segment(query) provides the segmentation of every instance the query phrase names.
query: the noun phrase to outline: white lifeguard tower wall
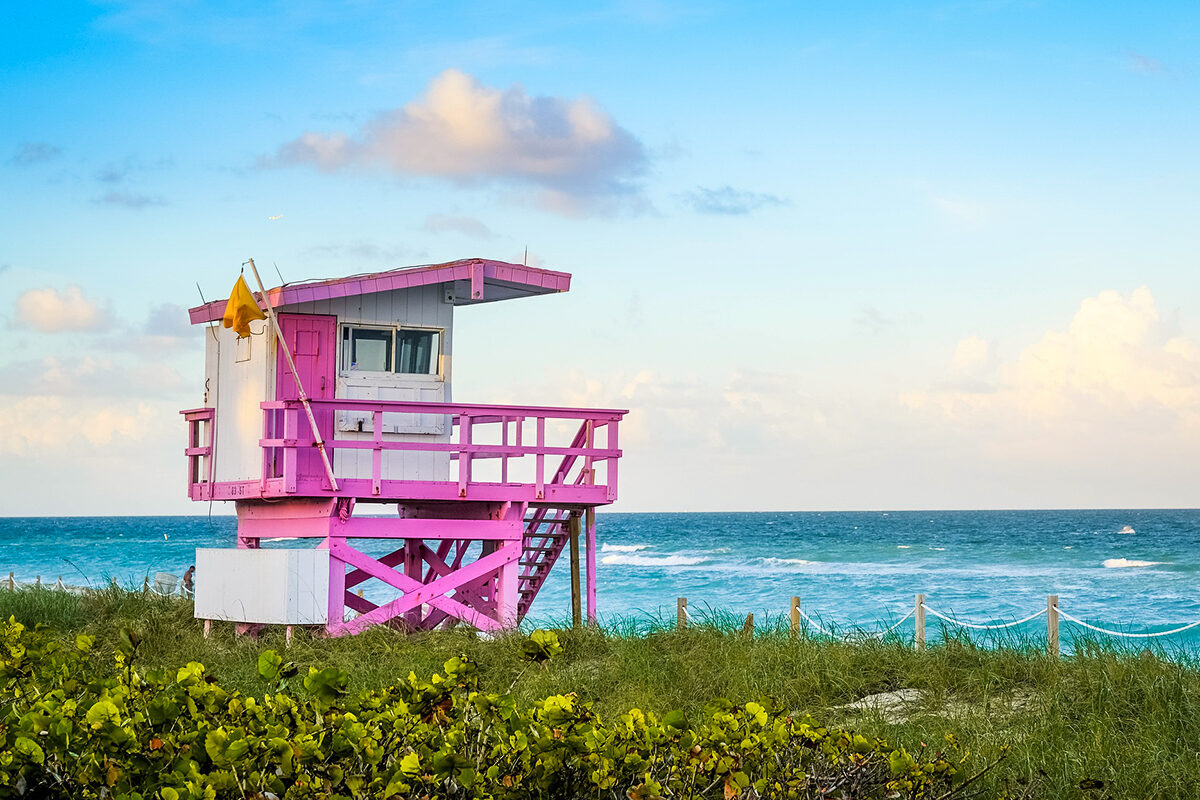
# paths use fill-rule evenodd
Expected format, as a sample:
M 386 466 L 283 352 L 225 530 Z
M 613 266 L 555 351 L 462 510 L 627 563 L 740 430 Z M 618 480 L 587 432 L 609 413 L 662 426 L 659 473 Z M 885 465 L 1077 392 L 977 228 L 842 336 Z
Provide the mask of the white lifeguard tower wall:
M 276 310 L 284 321 L 289 314 L 320 315 L 336 318 L 336 383 L 333 387 L 317 385 L 304 387 L 310 398 L 339 398 L 393 401 L 450 402 L 454 306 L 461 301 L 463 288 L 454 286 L 458 281 L 281 305 Z M 213 478 L 214 482 L 260 481 L 263 469 L 263 451 L 258 442 L 263 435 L 263 401 L 276 400 L 279 364 L 276 337 L 267 320 L 251 322 L 252 336 L 239 339 L 235 332 L 216 323 L 205 327 L 205 385 L 203 406 L 216 409 Z M 436 371 L 429 375 L 352 369 L 346 365 L 346 329 L 357 327 L 378 330 L 417 330 L 437 333 Z M 449 453 L 385 451 L 382 477 L 393 480 L 448 481 L 451 461 Z M 451 441 L 445 416 L 438 415 L 384 414 L 384 441 Z M 371 478 L 371 452 L 367 450 L 338 450 L 334 455 L 334 474 L 339 478 Z M 371 414 L 338 411 L 333 430 L 337 439 L 373 439 Z

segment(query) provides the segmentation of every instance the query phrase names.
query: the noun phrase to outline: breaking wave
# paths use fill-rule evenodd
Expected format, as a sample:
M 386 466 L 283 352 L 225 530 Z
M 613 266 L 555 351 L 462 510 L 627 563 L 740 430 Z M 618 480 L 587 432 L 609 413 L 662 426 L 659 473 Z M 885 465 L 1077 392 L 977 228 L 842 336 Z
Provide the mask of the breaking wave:
M 643 544 L 623 545 L 604 543 L 601 546 L 601 552 L 632 553 L 651 548 L 652 545 Z
M 1111 558 L 1103 561 L 1103 567 L 1108 568 L 1130 568 L 1147 567 L 1161 564 L 1164 562 L 1133 560 L 1122 558 Z
M 766 557 L 760 559 L 761 563 L 767 566 L 801 566 L 817 564 L 821 562 L 796 558 L 788 558 Z
M 642 555 L 635 553 L 603 556 L 600 562 L 607 565 L 653 566 L 690 566 L 702 563 L 707 559 L 701 556 L 669 555 Z

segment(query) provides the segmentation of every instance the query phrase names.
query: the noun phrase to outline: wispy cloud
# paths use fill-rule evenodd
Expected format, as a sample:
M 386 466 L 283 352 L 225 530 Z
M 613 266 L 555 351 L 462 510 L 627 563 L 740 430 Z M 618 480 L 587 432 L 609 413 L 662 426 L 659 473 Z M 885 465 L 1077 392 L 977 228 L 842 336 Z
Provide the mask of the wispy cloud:
M 362 240 L 353 242 L 338 242 L 315 245 L 306 249 L 305 255 L 334 258 L 351 258 L 359 262 L 378 263 L 385 262 L 393 267 L 398 260 L 420 258 L 425 254 L 402 245 L 382 245 L 372 242 Z
M 878 335 L 895 326 L 898 322 L 874 306 L 863 306 L 854 319 L 855 324 L 867 330 L 874 335 Z
M 107 307 L 85 297 L 80 286 L 71 284 L 60 291 L 52 287 L 28 290 L 18 297 L 15 306 L 15 313 L 8 326 L 15 329 L 30 327 L 40 332 L 51 333 L 106 330 L 112 326 L 113 320 Z
M 1124 62 L 1127 69 L 1138 74 L 1149 75 L 1156 75 L 1161 74 L 1165 71 L 1163 63 L 1157 59 L 1135 52 L 1130 51 L 1125 54 Z
M 484 222 L 472 217 L 435 214 L 428 216 L 423 226 L 424 230 L 433 233 L 455 232 L 475 239 L 494 239 L 497 235 Z
M 744 215 L 763 208 L 787 205 L 791 202 L 776 195 L 737 190 L 728 185 L 715 188 L 697 187 L 681 196 L 682 200 L 698 213 L 722 215 Z
M 463 185 L 499 182 L 537 188 L 542 207 L 566 213 L 605 209 L 624 198 L 638 199 L 640 188 L 635 182 L 648 165 L 644 145 L 590 99 L 528 95 L 518 83 L 504 90 L 482 86 L 473 76 L 449 69 L 433 79 L 425 93 L 405 106 L 377 115 L 354 132 L 306 133 L 280 147 L 274 156 L 260 160 L 261 166 L 308 165 L 329 173 L 351 168 L 384 171 L 399 175 L 444 178 Z
M 168 203 L 165 198 L 157 195 L 150 195 L 127 191 L 112 190 L 98 197 L 94 198 L 93 202 L 97 204 L 123 207 L 138 210 L 159 206 L 164 206 Z
M 14 153 L 9 160 L 9 163 L 20 166 L 26 166 L 50 161 L 58 157 L 62 153 L 60 148 L 45 142 L 25 142 L 18 145 Z
M 108 185 L 118 185 L 126 182 L 132 177 L 139 174 L 166 168 L 172 164 L 168 158 L 150 162 L 146 162 L 133 157 L 129 157 L 122 160 L 110 162 L 95 172 L 94 177 L 98 182 Z

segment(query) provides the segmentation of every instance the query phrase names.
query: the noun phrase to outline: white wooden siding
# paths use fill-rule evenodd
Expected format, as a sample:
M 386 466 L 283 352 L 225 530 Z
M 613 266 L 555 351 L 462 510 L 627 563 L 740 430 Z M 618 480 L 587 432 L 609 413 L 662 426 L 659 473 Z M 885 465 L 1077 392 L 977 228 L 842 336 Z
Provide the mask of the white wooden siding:
M 421 287 L 296 304 L 283 307 L 284 312 L 333 315 L 338 319 L 337 387 L 335 396 L 354 399 L 415 400 L 427 402 L 450 402 L 453 304 L 445 302 L 445 292 L 439 284 Z M 341 327 L 345 324 L 407 326 L 442 329 L 441 377 L 367 374 L 343 374 L 341 368 Z M 399 480 L 449 480 L 450 460 L 446 453 L 385 452 L 383 456 L 383 478 Z M 451 427 L 443 417 L 430 415 L 389 415 L 384 417 L 384 439 L 391 441 L 451 441 Z M 370 478 L 372 474 L 372 452 L 359 450 L 335 451 L 334 463 L 335 475 L 345 478 Z M 369 440 L 374 437 L 369 416 L 341 413 L 335 432 L 336 437 L 354 440 Z
M 238 346 L 236 333 L 217 324 L 205 326 L 206 358 L 205 406 L 215 408 L 216 427 L 214 477 L 215 481 L 261 480 L 262 454 L 258 442 L 262 435 L 263 418 L 260 403 L 274 397 L 274 364 L 269 355 L 273 350 L 273 338 L 267 334 L 265 322 L 254 322 L 251 330 L 261 332 L 248 339 L 249 359 L 238 361 L 246 355 L 247 341 Z

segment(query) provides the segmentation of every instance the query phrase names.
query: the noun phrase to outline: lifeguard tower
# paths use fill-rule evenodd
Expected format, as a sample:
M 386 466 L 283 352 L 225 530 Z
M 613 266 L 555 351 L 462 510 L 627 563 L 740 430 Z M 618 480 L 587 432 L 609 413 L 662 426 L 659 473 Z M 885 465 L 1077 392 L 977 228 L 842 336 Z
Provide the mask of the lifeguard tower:
M 194 501 L 235 500 L 238 520 L 236 549 L 197 551 L 197 617 L 234 620 L 242 631 L 264 623 L 321 625 L 333 636 L 355 633 L 381 623 L 416 631 L 465 622 L 486 632 L 514 627 L 526 615 L 560 555 L 570 548 L 576 617 L 579 612 L 579 537 L 585 542 L 587 618 L 596 620 L 595 509 L 617 499 L 619 410 L 468 404 L 452 401 L 454 316 L 459 307 L 568 291 L 570 274 L 490 260 L 474 259 L 280 286 L 255 295 L 255 302 L 277 317 L 255 324 L 245 339 L 220 326 L 225 300 L 190 309 L 191 323 L 207 326 L 204 406 L 182 412 L 188 424 L 188 494 Z M 316 548 L 259 548 L 266 539 L 313 539 Z M 537 354 L 515 354 L 496 348 L 496 359 L 510 359 L 514 375 Z

